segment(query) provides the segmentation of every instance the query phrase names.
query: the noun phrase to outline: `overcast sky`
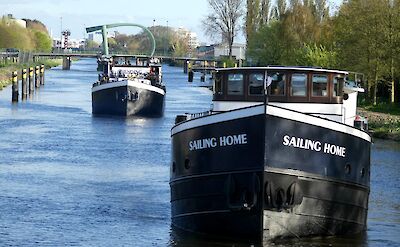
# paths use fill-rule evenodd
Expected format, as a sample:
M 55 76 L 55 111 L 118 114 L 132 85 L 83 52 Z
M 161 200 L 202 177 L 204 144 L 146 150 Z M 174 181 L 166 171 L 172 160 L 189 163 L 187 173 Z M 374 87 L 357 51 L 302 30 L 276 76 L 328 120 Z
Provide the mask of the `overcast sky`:
M 112 0 L 105 1 L 100 0 L 0 0 L 0 15 L 13 14 L 15 18 L 21 18 L 36 19 L 42 21 L 52 33 L 54 37 L 58 37 L 62 28 L 70 30 L 72 38 L 85 38 L 85 27 L 114 23 L 125 22 L 130 22 L 147 26 L 152 26 L 155 19 L 155 25 L 167 25 L 171 27 L 184 27 L 198 34 L 200 41 L 209 43 L 210 39 L 203 34 L 203 30 L 201 26 L 201 21 L 207 14 L 208 10 L 208 5 L 207 0 Z M 134 33 L 142 30 L 136 28 L 126 29 L 115 29 L 125 33 L 130 31 Z M 244 42 L 243 35 L 237 41 Z M 330 0 L 334 3 L 342 0 Z

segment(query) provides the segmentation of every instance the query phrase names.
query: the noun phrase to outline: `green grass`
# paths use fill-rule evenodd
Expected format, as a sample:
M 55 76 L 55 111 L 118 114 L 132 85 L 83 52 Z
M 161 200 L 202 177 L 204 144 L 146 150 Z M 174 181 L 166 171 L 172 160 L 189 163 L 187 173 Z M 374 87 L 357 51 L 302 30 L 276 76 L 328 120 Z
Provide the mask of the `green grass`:
M 362 104 L 360 108 L 367 111 L 368 120 L 370 129 L 373 130 L 373 136 L 378 138 L 391 139 L 395 140 L 400 141 L 400 108 L 399 104 L 381 103 L 375 105 L 370 105 Z
M 61 64 L 62 64 L 62 59 L 50 59 L 46 60 L 42 60 L 35 62 L 37 63 L 23 64 L 16 64 L 12 63 L 6 64 L 0 64 L 0 90 L 4 87 L 10 84 L 11 84 L 11 73 L 14 71 L 18 71 L 20 77 L 21 70 L 24 69 L 28 69 L 29 67 L 33 67 L 38 65 L 45 64 L 44 65 L 46 69 L 57 66 Z
M 360 104 L 360 107 L 368 111 L 384 113 L 394 115 L 400 116 L 400 104 L 398 103 L 390 104 L 392 103 L 382 102 L 381 102 L 376 105 L 370 104 L 366 104 L 364 103 Z

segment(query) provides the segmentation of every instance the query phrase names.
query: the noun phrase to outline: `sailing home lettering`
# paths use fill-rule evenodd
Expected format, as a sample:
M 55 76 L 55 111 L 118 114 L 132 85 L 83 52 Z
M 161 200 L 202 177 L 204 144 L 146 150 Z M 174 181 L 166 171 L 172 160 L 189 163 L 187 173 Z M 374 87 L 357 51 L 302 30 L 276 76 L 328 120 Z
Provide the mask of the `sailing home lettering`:
M 305 139 L 298 137 L 286 135 L 284 136 L 283 137 L 283 145 L 285 146 L 303 149 L 319 152 L 323 151 L 325 153 L 342 157 L 346 157 L 346 148 L 344 147 L 328 143 L 326 143 L 322 144 L 320 141 L 316 140 Z
M 189 141 L 189 150 L 191 151 L 218 147 L 216 146 L 222 147 L 227 146 L 240 145 L 247 144 L 247 134 L 239 134 L 237 135 L 232 135 L 222 136 L 218 138 L 214 137 L 207 138 L 194 140 Z

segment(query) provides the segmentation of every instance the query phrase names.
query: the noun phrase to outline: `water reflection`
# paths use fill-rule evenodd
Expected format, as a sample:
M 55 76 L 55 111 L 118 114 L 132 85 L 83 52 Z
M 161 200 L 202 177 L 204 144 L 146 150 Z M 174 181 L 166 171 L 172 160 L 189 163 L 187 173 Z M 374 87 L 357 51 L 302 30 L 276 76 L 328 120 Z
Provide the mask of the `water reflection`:
M 368 241 L 367 232 L 363 232 L 359 234 L 355 235 L 347 236 L 334 236 L 318 237 L 286 239 L 279 239 L 262 243 L 255 243 L 243 241 L 242 242 L 216 239 L 211 239 L 207 237 L 195 235 L 190 233 L 184 232 L 172 226 L 171 234 L 171 238 L 169 246 L 184 247 L 212 246 L 219 247 L 231 246 L 240 247 L 247 247 L 251 246 L 258 247 L 267 247 L 274 246 L 285 247 L 292 246 L 296 247 L 307 246 L 337 246 L 341 247 L 354 246 L 354 247 L 369 246 Z

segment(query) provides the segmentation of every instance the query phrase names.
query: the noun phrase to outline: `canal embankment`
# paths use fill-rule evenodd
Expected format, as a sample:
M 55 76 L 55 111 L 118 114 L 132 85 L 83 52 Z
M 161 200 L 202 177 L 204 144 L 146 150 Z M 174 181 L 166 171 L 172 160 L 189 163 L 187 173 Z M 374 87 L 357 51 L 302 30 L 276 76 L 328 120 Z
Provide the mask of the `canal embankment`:
M 0 90 L 7 86 L 11 84 L 11 78 L 12 72 L 17 71 L 18 73 L 18 78 L 21 78 L 22 70 L 23 69 L 27 69 L 30 67 L 34 67 L 43 64 L 47 70 L 49 68 L 55 67 L 62 64 L 62 59 L 47 59 L 45 60 L 40 60 L 36 62 L 32 63 L 22 64 L 14 64 L 16 63 L 8 64 L 4 64 L 0 65 Z
M 396 112 L 389 112 L 391 113 L 385 112 L 373 111 L 368 108 L 370 107 L 361 107 L 357 109 L 359 114 L 363 116 L 368 118 L 369 128 L 373 137 L 383 139 L 387 139 L 391 140 L 400 141 L 400 115 Z

